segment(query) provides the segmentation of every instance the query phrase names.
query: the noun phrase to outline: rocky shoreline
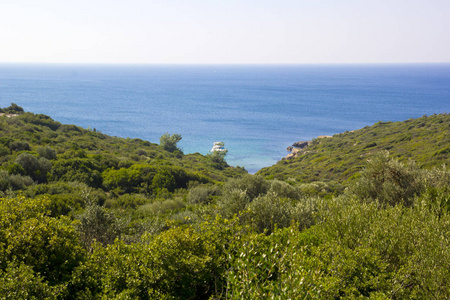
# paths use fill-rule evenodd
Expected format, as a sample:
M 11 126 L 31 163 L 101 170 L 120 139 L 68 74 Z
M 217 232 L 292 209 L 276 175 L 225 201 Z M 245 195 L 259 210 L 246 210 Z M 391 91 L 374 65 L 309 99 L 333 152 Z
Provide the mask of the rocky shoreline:
M 290 146 L 288 146 L 286 150 L 291 153 L 286 156 L 282 159 L 284 159 L 288 160 L 299 156 L 307 153 L 309 152 L 305 150 L 311 145 L 312 141 L 313 140 L 308 141 L 299 141 L 294 143 Z M 330 138 L 333 136 L 326 135 L 322 135 L 317 137 L 317 139 Z

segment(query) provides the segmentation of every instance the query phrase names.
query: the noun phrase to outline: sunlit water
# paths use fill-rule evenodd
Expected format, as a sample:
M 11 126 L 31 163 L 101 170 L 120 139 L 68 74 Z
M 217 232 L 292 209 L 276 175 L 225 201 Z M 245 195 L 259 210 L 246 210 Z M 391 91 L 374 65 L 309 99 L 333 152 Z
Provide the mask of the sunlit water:
M 143 139 L 158 143 L 162 133 L 180 133 L 183 138 L 179 145 L 185 153 L 208 153 L 215 141 L 223 141 L 229 151 L 226 158 L 229 164 L 243 166 L 252 173 L 263 167 L 272 165 L 287 154 L 286 147 L 294 142 L 361 128 L 379 121 L 396 121 L 450 111 L 450 64 L 414 65 L 320 65 L 272 66 L 174 66 L 50 65 L 34 65 L 2 64 L 0 68 L 0 106 L 5 107 L 14 102 L 28 111 L 50 115 L 53 119 L 65 123 L 94 128 L 109 135 Z

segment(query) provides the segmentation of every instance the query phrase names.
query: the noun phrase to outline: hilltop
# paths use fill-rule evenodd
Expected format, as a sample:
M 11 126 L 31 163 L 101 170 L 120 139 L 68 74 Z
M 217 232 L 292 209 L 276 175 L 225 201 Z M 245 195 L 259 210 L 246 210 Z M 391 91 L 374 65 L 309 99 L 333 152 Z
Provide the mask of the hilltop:
M 448 163 L 450 156 L 450 115 L 446 114 L 425 116 L 400 122 L 379 122 L 371 126 L 367 126 L 361 129 L 337 134 L 331 137 L 323 137 L 297 144 L 297 149 L 293 147 L 293 154 L 274 165 L 260 170 L 256 173 L 268 179 L 293 180 L 297 182 L 332 181 L 342 182 L 350 178 L 362 169 L 370 158 L 375 154 L 381 151 L 389 151 L 391 156 L 405 162 L 409 160 L 415 161 L 420 167 L 429 168 Z

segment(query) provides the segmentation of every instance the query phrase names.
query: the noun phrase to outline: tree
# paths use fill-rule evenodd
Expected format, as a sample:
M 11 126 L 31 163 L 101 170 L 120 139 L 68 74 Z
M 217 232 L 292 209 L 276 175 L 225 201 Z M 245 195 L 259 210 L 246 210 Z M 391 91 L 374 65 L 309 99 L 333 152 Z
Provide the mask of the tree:
M 350 186 L 349 191 L 354 194 L 362 200 L 377 200 L 384 205 L 395 205 L 402 202 L 405 206 L 412 206 L 415 196 L 419 195 L 424 188 L 423 177 L 419 168 L 415 163 L 411 161 L 406 164 L 403 164 L 389 156 L 389 152 L 385 151 L 379 153 L 369 160 L 367 166 L 361 174 L 360 178 Z
M 15 113 L 19 114 L 24 112 L 24 109 L 16 104 L 15 103 L 11 103 L 11 106 L 7 107 L 8 108 L 3 109 L 4 112 L 12 114 Z
M 15 163 L 21 166 L 25 172 L 25 176 L 26 174 L 35 180 L 41 183 L 47 181 L 47 174 L 51 171 L 52 167 L 52 163 L 44 157 L 39 158 L 29 153 L 22 153 L 16 158 Z
M 53 160 L 57 159 L 57 155 L 55 150 L 53 148 L 46 146 L 47 147 L 42 147 L 37 149 L 37 154 L 38 152 L 39 157 L 41 157 L 45 158 L 49 160 Z
M 221 143 L 217 145 L 221 146 L 219 150 L 214 150 L 210 151 L 207 155 L 208 158 L 212 164 L 213 167 L 220 170 L 226 167 L 227 164 L 225 160 L 225 157 L 228 151 L 227 149 L 223 148 L 225 143 L 221 142 Z
M 102 207 L 91 202 L 86 208 L 84 212 L 78 216 L 79 222 L 77 225 L 77 229 L 80 234 L 81 242 L 88 250 L 92 251 L 92 247 L 91 245 L 95 240 L 105 246 L 114 242 L 115 238 L 119 236 L 119 229 L 117 225 L 115 216 L 107 211 Z
M 177 147 L 177 143 L 182 139 L 182 136 L 179 134 L 174 133 L 176 134 L 169 135 L 169 133 L 164 133 L 160 138 L 160 144 L 163 148 L 165 150 L 171 152 L 173 152 L 177 150 L 182 151 Z
M 55 287 L 55 291 L 62 291 L 65 285 L 70 278 L 73 271 L 85 257 L 86 253 L 79 243 L 77 234 L 70 218 L 53 218 L 48 215 L 51 202 L 48 198 L 39 198 L 31 199 L 20 196 L 16 198 L 0 198 L 0 299 L 35 299 L 34 295 L 40 294 L 39 299 L 48 299 L 57 297 L 46 297 L 49 292 L 48 286 Z
M 168 191 L 173 192 L 177 186 L 176 187 L 176 182 L 174 177 L 171 173 L 166 170 L 161 170 L 153 177 L 152 181 L 152 185 L 155 190 L 167 189 Z

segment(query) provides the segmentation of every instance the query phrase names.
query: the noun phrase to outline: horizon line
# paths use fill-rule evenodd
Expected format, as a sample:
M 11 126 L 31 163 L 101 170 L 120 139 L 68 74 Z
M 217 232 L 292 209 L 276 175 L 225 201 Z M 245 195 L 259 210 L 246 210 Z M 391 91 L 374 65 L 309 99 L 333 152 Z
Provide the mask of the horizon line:
M 84 65 L 113 66 L 290 66 L 313 65 L 435 65 L 450 64 L 450 61 L 434 62 L 313 62 L 279 63 L 149 63 L 141 62 L 143 63 L 136 62 L 132 63 L 122 62 L 4 62 L 0 61 L 0 65 Z

